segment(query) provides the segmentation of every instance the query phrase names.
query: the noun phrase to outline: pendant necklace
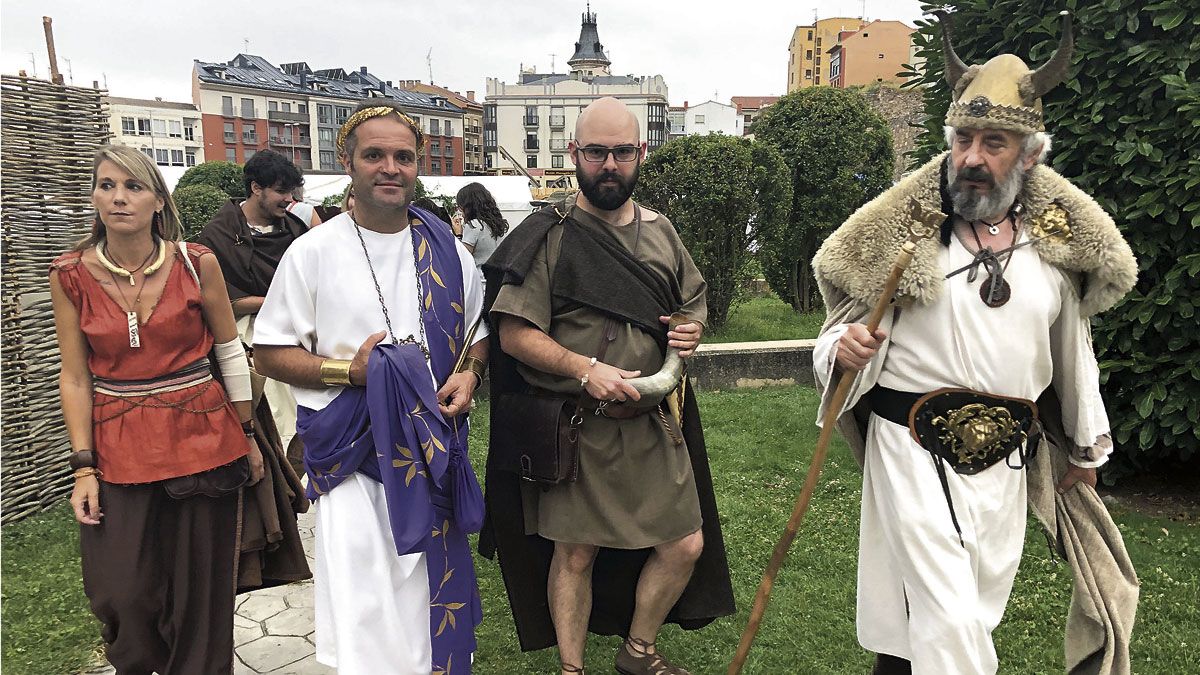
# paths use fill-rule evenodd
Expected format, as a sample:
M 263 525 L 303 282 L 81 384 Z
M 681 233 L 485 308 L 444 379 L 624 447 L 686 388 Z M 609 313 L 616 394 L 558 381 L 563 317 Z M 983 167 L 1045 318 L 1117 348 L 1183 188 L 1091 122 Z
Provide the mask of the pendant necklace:
M 352 218 L 367 264 L 370 273 L 376 289 L 379 302 L 390 339 L 393 345 L 406 344 L 413 344 L 419 347 L 426 360 L 430 360 L 431 356 L 428 349 L 424 326 L 424 321 L 421 310 L 423 295 L 423 287 L 419 268 L 418 249 L 415 231 L 410 233 L 412 238 L 417 295 L 418 321 L 420 336 L 419 342 L 415 335 L 410 335 L 403 339 L 397 339 L 393 330 L 388 311 L 377 276 L 373 267 L 363 235 L 361 226 Z
M 129 344 L 130 348 L 140 348 L 140 336 L 139 321 L 137 311 L 143 291 L 147 285 L 145 277 L 143 275 L 143 282 L 141 287 L 138 291 L 133 303 L 129 308 L 126 308 L 127 301 L 121 286 L 117 281 L 116 275 L 110 271 L 114 284 L 121 298 L 121 308 L 125 310 L 127 321 Z
M 982 301 L 988 306 L 994 308 L 1001 307 L 1011 299 L 1011 287 L 1003 275 L 1011 261 L 1014 254 L 1010 249 L 1002 267 L 997 257 L 990 247 L 984 248 L 973 224 L 969 224 L 978 247 L 974 262 L 968 273 L 968 282 L 973 282 L 977 275 L 978 269 L 977 264 L 981 264 L 988 269 L 988 276 L 981 286 L 979 291 Z M 1014 220 L 1013 239 L 1013 245 L 1017 244 L 1017 231 Z

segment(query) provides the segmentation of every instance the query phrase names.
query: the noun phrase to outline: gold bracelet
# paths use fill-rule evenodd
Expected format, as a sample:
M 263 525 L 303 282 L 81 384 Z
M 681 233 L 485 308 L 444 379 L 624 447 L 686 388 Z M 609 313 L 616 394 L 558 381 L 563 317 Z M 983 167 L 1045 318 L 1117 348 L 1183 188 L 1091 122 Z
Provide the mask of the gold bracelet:
M 329 359 L 325 359 L 321 362 L 320 369 L 320 378 L 323 384 L 327 386 L 352 386 L 350 378 L 351 360 Z
M 463 361 L 458 372 L 470 372 L 478 378 L 477 387 L 482 384 L 488 366 L 482 360 L 475 357 L 468 356 Z
M 103 473 L 94 467 L 83 467 L 73 472 L 73 478 L 78 479 L 90 476 L 101 476 Z

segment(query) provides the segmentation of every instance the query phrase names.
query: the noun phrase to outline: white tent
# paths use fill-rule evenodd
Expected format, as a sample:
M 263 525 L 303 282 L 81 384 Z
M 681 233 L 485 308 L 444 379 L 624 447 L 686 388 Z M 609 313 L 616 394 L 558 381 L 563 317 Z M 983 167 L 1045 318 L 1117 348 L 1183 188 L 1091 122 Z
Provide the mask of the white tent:
M 432 196 L 446 196 L 452 199 L 463 186 L 476 181 L 481 184 L 492 194 L 505 218 L 514 226 L 519 223 L 534 210 L 530 203 L 533 198 L 526 178 L 519 176 L 421 176 L 420 179 L 427 193 Z M 305 201 L 312 204 L 319 204 L 329 195 L 341 195 L 350 181 L 349 176 L 342 174 L 306 174 L 304 188 Z

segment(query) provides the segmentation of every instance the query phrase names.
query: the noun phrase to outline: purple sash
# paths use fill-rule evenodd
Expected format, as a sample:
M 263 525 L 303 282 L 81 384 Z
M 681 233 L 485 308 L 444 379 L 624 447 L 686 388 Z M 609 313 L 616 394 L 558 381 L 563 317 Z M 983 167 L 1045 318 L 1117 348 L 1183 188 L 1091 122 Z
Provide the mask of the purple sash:
M 357 471 L 382 484 L 398 555 L 426 552 L 431 602 L 432 672 L 445 674 L 470 673 L 471 655 L 475 648 L 474 627 L 483 619 L 467 533 L 479 532 L 484 513 L 482 493 L 468 458 L 466 416 L 445 420 L 437 407 L 436 390 L 422 353 L 416 345 L 380 343 L 368 359 L 367 388 L 347 388 L 320 412 L 298 406 L 297 430 L 304 443 L 304 463 L 309 479 L 308 496 L 315 501 Z M 423 221 L 412 226 L 417 268 L 425 295 L 421 309 L 431 356 L 429 365 L 439 383 L 447 380 L 465 340 L 462 269 L 450 228 L 423 210 L 410 207 L 410 213 Z

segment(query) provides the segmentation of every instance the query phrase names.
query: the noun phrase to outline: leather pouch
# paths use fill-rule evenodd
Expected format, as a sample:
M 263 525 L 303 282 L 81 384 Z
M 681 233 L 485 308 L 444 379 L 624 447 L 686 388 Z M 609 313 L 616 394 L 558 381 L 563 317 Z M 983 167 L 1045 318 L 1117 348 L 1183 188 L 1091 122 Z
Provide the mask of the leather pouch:
M 578 476 L 579 448 L 579 426 L 582 421 L 577 404 L 569 399 L 525 393 L 508 393 L 502 395 L 497 403 L 505 412 L 505 420 L 510 429 L 501 443 L 492 446 L 491 452 L 495 453 L 501 468 L 517 473 L 524 479 L 550 487 L 565 482 L 574 482 Z

